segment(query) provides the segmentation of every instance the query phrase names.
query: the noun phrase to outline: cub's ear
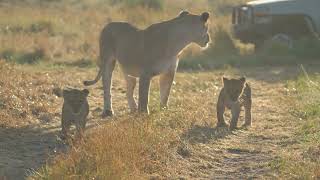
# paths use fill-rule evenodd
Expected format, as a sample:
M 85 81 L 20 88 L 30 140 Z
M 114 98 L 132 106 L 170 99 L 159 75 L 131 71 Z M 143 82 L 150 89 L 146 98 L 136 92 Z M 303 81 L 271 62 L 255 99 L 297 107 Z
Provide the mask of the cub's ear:
M 203 12 L 201 15 L 201 21 L 206 22 L 207 22 L 207 21 L 209 18 L 210 14 L 207 12 Z
M 87 89 L 83 89 L 82 91 L 87 97 L 89 93 L 89 90 Z
M 63 90 L 62 92 L 61 88 L 57 87 L 55 88 L 53 88 L 52 93 L 56 95 L 58 97 L 62 97 L 63 95 Z
M 224 77 L 223 76 L 222 80 L 225 85 L 229 80 L 228 78 Z
M 184 10 L 179 13 L 179 17 L 180 17 L 190 14 L 188 11 Z
M 245 77 L 241 77 L 239 80 L 244 83 L 246 80 L 246 78 Z

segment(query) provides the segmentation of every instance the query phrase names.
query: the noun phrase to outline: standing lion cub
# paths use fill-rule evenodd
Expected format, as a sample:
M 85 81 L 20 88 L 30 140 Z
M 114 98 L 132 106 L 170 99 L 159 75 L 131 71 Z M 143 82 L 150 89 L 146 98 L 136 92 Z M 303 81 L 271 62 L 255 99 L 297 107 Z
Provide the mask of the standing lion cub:
M 231 119 L 230 126 L 230 130 L 233 130 L 237 128 L 237 124 L 242 106 L 244 107 L 245 111 L 245 121 L 244 126 L 251 126 L 251 107 L 252 103 L 251 94 L 251 89 L 247 82 L 245 78 L 243 77 L 239 79 L 228 79 L 224 77 L 223 78 L 223 85 L 224 85 L 220 92 L 218 99 L 217 108 L 217 117 L 218 121 L 217 126 L 227 126 L 227 125 L 224 119 L 224 114 L 225 108 L 231 109 L 232 118 Z
M 62 116 L 61 120 L 62 132 L 62 139 L 66 139 L 68 136 L 69 130 L 72 124 L 76 125 L 77 135 L 79 137 L 81 137 L 83 132 L 84 132 L 87 121 L 87 117 L 89 113 L 89 105 L 87 99 L 87 97 L 89 93 L 90 92 L 86 89 L 81 90 L 73 88 L 68 88 L 61 90 L 60 88 L 56 88 L 52 90 L 54 94 L 59 97 L 63 97 L 64 101 L 62 109 Z

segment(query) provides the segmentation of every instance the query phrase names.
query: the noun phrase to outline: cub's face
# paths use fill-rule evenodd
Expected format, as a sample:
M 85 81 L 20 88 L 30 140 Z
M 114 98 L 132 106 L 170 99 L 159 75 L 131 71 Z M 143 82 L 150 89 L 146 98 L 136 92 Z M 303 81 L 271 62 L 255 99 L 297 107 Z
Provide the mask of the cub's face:
M 87 97 L 89 93 L 90 92 L 86 89 L 82 90 L 74 89 L 65 89 L 63 90 L 63 94 L 64 102 L 68 104 L 69 104 L 72 109 L 73 112 L 75 113 L 79 113 L 83 104 L 86 102 L 87 102 Z
M 193 15 L 186 11 L 182 11 L 179 16 L 181 18 L 185 21 L 183 22 L 188 26 L 184 26 L 185 31 L 188 31 L 188 36 L 191 37 L 191 41 L 199 45 L 199 46 L 204 48 L 207 47 L 210 41 L 210 36 L 208 32 L 208 26 L 207 22 L 209 18 L 209 13 L 207 12 L 205 12 L 200 15 Z
M 224 77 L 223 78 L 224 89 L 227 95 L 233 102 L 237 101 L 240 95 L 242 94 L 246 80 L 244 77 L 237 79 L 228 79 Z

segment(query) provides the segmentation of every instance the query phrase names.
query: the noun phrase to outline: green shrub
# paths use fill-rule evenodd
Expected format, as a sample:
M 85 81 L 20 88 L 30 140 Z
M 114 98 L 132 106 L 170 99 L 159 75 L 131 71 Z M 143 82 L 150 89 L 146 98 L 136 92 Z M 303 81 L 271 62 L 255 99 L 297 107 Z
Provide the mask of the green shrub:
M 2 57 L 0 59 L 5 59 L 3 60 L 11 61 L 16 58 L 16 52 L 14 50 L 10 49 L 6 50 L 5 50 L 2 52 L 0 57 Z
M 35 49 L 34 51 L 27 53 L 24 54 L 17 59 L 17 62 L 20 64 L 34 64 L 38 62 L 43 59 L 45 59 L 45 51 L 42 49 Z
M 54 32 L 54 28 L 52 23 L 47 21 L 39 21 L 41 22 L 32 23 L 27 30 L 29 32 L 34 33 L 43 32 L 45 31 L 49 33 L 49 34 L 53 34 Z
M 211 35 L 212 40 L 212 44 L 205 52 L 206 55 L 212 57 L 222 56 L 239 55 L 239 48 L 238 50 L 230 34 L 225 28 L 221 26 L 217 26 L 213 31 L 215 32 Z
M 299 40 L 294 43 L 294 47 L 292 48 L 291 53 L 298 57 L 309 58 L 319 58 L 320 56 L 320 40 L 316 39 L 303 39 Z
M 69 61 L 65 62 L 57 62 L 53 63 L 53 66 L 57 66 L 58 67 L 62 66 L 67 67 L 76 67 L 83 68 L 94 67 L 95 64 L 93 63 L 94 61 L 90 59 L 82 58 L 81 59 L 70 62 Z
M 37 21 L 39 22 L 35 22 L 28 24 L 23 25 L 19 24 L 5 24 L 0 26 L 0 32 L 9 33 L 35 33 L 46 32 L 51 35 L 54 35 L 54 26 L 52 22 L 48 21 Z
M 9 62 L 14 62 L 20 64 L 35 64 L 42 60 L 46 59 L 46 55 L 44 50 L 42 49 L 35 49 L 34 51 L 28 52 L 17 52 L 13 50 L 9 49 L 4 51 L 0 54 L 0 58 Z

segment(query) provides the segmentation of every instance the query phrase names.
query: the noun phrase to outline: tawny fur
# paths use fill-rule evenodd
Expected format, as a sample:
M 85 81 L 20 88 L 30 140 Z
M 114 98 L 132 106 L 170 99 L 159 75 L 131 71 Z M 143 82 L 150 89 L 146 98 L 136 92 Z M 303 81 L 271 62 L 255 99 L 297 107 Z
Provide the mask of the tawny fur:
M 82 136 L 83 132 L 84 132 L 87 121 L 87 117 L 89 113 L 89 105 L 87 99 L 89 92 L 87 89 L 81 90 L 76 89 L 72 88 L 61 90 L 57 88 L 53 90 L 54 95 L 55 94 L 59 97 L 63 97 L 64 101 L 62 109 L 62 116 L 61 120 L 62 132 L 62 138 L 64 139 L 68 137 L 70 128 L 73 123 L 76 126 L 77 136 Z
M 122 22 L 113 22 L 105 26 L 100 35 L 100 69 L 95 79 L 91 81 L 84 81 L 84 85 L 93 85 L 102 77 L 104 93 L 104 100 L 103 117 L 112 116 L 113 112 L 111 96 L 112 76 L 116 61 L 119 63 L 125 77 L 127 84 L 127 97 L 130 110 L 149 113 L 148 107 L 150 80 L 156 75 L 160 75 L 160 103 L 161 107 L 167 107 L 170 91 L 177 67 L 178 63 L 178 55 L 185 47 L 191 43 L 195 43 L 202 47 L 207 47 L 210 40 L 208 32 L 207 22 L 209 15 L 206 11 L 200 15 L 196 15 L 183 11 L 176 17 L 170 20 L 154 24 L 143 30 L 139 29 L 128 23 Z M 136 83 L 136 78 L 139 78 L 139 96 L 138 107 L 135 101 L 133 94 Z
M 252 122 L 251 121 L 251 108 L 252 104 L 251 93 L 251 89 L 249 85 L 246 81 L 244 77 L 243 78 L 237 79 L 231 79 L 223 78 L 223 82 L 224 86 L 221 90 L 218 98 L 217 107 L 217 117 L 218 121 L 217 126 L 227 126 L 226 121 L 225 123 L 224 116 L 225 108 L 231 109 L 232 119 L 231 117 L 230 126 L 230 130 L 233 130 L 237 128 L 237 124 L 239 117 L 241 109 L 241 107 L 244 107 L 245 113 L 245 121 L 244 126 L 251 126 Z

